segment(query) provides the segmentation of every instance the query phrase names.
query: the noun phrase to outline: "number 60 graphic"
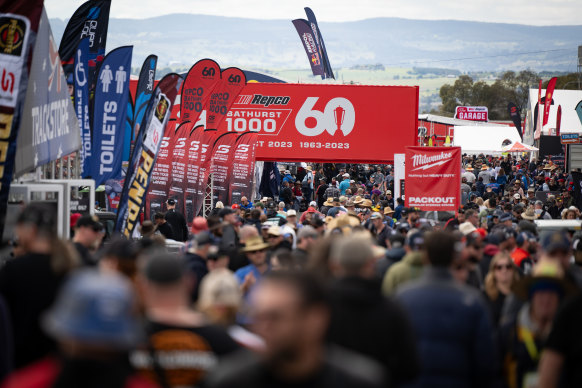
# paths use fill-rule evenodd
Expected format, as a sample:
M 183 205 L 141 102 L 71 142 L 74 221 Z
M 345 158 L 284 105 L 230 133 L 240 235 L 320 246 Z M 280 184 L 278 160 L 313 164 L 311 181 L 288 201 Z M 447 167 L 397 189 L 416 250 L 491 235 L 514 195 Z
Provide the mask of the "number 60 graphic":
M 327 104 L 323 112 L 313 109 L 319 98 L 320 97 L 308 97 L 297 114 L 295 120 L 295 125 L 297 129 L 302 135 L 309 136 L 317 136 L 326 131 L 333 136 L 338 129 L 346 136 L 352 131 L 355 123 L 355 111 L 351 102 L 345 98 L 339 97 L 331 99 Z M 306 120 L 309 118 L 315 119 L 316 125 L 311 128 L 306 125 Z

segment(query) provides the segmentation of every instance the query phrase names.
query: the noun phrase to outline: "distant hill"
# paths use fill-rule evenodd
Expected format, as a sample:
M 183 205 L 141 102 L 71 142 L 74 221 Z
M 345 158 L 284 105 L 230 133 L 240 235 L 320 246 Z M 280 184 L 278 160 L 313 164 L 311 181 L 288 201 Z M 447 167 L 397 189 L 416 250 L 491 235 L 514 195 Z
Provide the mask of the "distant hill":
M 523 25 L 456 21 L 425 21 L 394 18 L 377 18 L 354 22 L 319 23 L 333 68 L 372 64 L 381 64 L 387 67 L 440 67 L 464 71 L 522 69 L 562 71 L 576 71 L 577 46 L 582 43 L 582 26 L 561 26 L 539 27 Z M 290 20 L 259 20 L 188 14 L 175 14 L 146 19 L 110 19 L 108 48 L 130 44 L 134 45 L 134 67 L 148 55 L 155 52 L 160 58 L 160 66 L 174 65 L 187 66 L 204 57 L 216 59 L 221 65 L 251 68 L 307 68 L 308 63 L 297 34 Z M 59 19 L 51 19 L 51 24 L 56 40 L 60 41 L 66 22 Z M 516 56 L 507 54 L 558 49 L 566 50 Z M 449 59 L 472 58 L 464 60 Z

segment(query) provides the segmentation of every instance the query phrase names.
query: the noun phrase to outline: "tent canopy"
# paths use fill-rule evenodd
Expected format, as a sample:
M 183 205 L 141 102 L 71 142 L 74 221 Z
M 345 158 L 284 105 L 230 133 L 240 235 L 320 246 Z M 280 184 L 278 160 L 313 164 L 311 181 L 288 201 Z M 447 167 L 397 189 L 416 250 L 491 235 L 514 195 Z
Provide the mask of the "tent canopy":
M 502 151 L 510 153 L 515 152 L 530 152 L 539 151 L 539 149 L 533 146 L 526 145 L 518 141 L 512 144 L 502 147 Z
M 463 153 L 472 154 L 484 154 L 497 155 L 501 154 L 504 146 L 510 145 L 522 141 L 515 127 L 505 126 L 454 126 L 454 132 L 453 145 L 461 147 Z

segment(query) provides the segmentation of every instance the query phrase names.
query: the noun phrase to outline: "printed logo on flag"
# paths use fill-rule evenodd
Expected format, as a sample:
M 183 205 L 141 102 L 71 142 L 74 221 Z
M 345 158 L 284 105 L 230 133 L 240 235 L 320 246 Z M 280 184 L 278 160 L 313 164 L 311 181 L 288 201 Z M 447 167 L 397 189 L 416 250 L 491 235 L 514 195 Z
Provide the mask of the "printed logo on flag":
M 26 24 L 23 19 L 8 17 L 0 17 L 0 49 L 3 54 L 18 56 L 22 54 L 23 45 L 27 28 Z
M 163 122 L 166 112 L 168 108 L 168 103 L 166 99 L 161 99 L 157 106 L 155 111 L 156 113 L 156 118 L 161 122 Z

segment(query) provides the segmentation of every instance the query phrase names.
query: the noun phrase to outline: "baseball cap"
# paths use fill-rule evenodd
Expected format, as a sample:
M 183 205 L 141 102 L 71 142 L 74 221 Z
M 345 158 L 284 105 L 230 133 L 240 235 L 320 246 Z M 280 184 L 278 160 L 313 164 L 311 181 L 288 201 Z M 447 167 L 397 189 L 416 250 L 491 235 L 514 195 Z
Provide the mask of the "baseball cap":
M 177 202 L 173 199 L 169 199 L 166 201 L 168 205 L 175 205 L 176 203 Z
M 83 343 L 97 344 L 119 349 L 131 349 L 135 347 L 141 338 L 140 325 L 134 313 L 134 295 L 130 283 L 121 275 L 110 273 L 101 273 L 93 269 L 86 269 L 74 273 L 63 286 L 54 304 L 43 318 L 42 325 L 51 336 L 58 338 L 71 338 Z
M 312 201 L 309 203 L 309 207 L 314 207 L 314 209 L 317 205 L 316 201 Z
M 521 197 L 519 193 L 515 193 L 513 196 L 513 198 L 517 199 L 521 199 Z
M 198 234 L 197 234 L 195 238 L 196 244 L 197 246 L 201 246 L 210 244 L 214 243 L 212 237 L 208 231 L 203 231 Z
M 349 178 L 351 176 L 347 173 L 344 173 L 342 176 L 346 178 Z
M 405 245 L 409 246 L 412 250 L 417 250 L 421 249 L 424 243 L 424 237 L 422 233 L 423 232 L 416 232 L 407 237 L 405 241 Z
M 155 284 L 163 286 L 175 284 L 182 279 L 186 272 L 186 262 L 182 257 L 172 254 L 159 254 L 147 258 L 142 271 L 147 280 Z
M 535 236 L 532 234 L 526 231 L 522 231 L 524 232 L 519 233 L 516 239 L 516 241 L 517 245 L 521 246 L 525 241 L 535 241 Z
M 382 215 L 378 212 L 374 212 L 374 214 L 373 212 L 370 218 L 373 219 L 383 219 Z
M 500 216 L 499 219 L 500 222 L 504 222 L 510 220 L 512 220 L 512 217 L 510 213 L 502 213 L 504 214 Z
M 208 229 L 208 225 L 207 220 L 203 217 L 195 217 L 192 222 L 191 230 L 192 234 L 196 235 L 197 234 L 203 231 L 209 230 Z
M 310 207 L 307 209 L 307 213 L 316 213 L 317 211 L 314 207 Z
M 236 204 L 234 204 L 230 207 L 233 209 L 239 209 L 240 207 L 240 205 Z
M 566 232 L 562 231 L 555 231 L 553 232 L 547 232 L 542 235 L 542 246 L 544 250 L 549 253 L 560 250 L 565 251 L 569 251 L 571 247 L 570 240 Z
M 297 215 L 296 210 L 292 209 L 291 209 L 287 211 L 286 215 L 287 217 L 291 216 L 295 216 Z

